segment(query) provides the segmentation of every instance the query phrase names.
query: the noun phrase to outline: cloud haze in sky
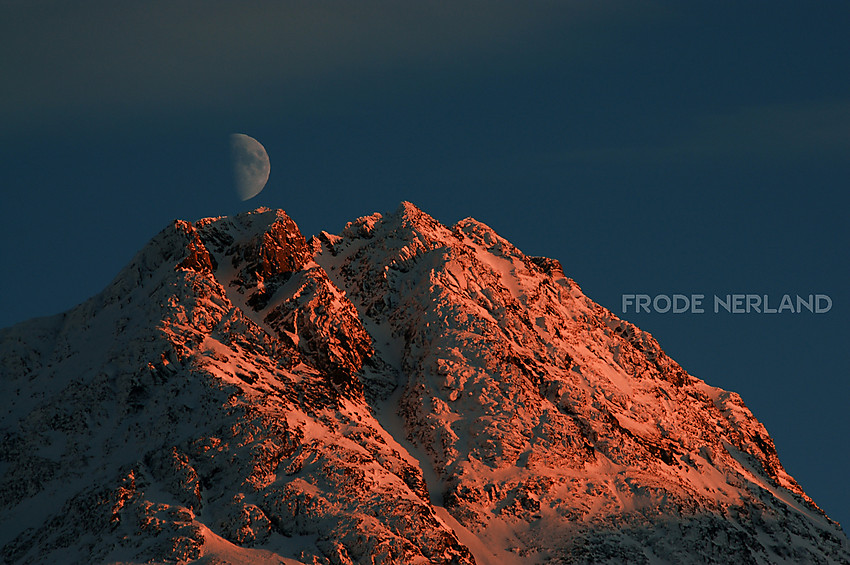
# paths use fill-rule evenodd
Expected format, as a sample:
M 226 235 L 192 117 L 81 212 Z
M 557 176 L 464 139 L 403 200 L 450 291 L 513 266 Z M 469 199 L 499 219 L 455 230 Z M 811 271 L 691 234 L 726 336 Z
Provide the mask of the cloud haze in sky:
M 529 52 L 540 48 L 540 36 L 554 38 L 563 49 L 547 55 L 563 57 L 592 50 L 599 35 L 589 34 L 587 28 L 640 16 L 640 3 L 610 2 L 546 2 L 530 5 L 514 2 L 404 3 L 388 1 L 295 3 L 291 2 L 150 2 L 120 6 L 112 2 L 20 3 L 8 9 L 0 29 L 10 56 L 0 61 L 0 73 L 15 80 L 6 85 L 3 119 L 23 124 L 50 121 L 67 112 L 111 120 L 141 111 L 188 112 L 198 104 L 208 109 L 227 102 L 251 103 L 259 110 L 273 110 L 276 103 L 305 104 L 312 93 L 362 74 L 381 82 L 381 74 L 432 69 L 441 73 L 497 59 L 502 64 L 524 65 Z

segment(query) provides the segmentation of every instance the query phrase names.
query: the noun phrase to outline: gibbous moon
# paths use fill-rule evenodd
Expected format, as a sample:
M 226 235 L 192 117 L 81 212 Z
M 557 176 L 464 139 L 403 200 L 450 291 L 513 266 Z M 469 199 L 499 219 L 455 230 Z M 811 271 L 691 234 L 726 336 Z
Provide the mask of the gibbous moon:
M 231 162 L 235 187 L 239 198 L 243 201 L 253 198 L 262 191 L 270 175 L 270 162 L 265 148 L 255 139 L 244 134 L 237 133 L 230 136 L 231 152 Z

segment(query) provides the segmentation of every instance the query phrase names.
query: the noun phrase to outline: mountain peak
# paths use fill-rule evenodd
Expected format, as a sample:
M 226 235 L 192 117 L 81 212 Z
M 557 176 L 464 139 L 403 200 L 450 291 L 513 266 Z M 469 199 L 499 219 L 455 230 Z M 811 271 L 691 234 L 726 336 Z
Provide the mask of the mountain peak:
M 169 561 L 331 563 L 563 563 L 850 562 L 847 538 L 783 469 L 770 436 L 737 394 L 717 389 L 686 373 L 648 334 L 586 298 L 555 259 L 528 256 L 483 223 L 467 218 L 448 228 L 406 201 L 395 212 L 365 216 L 347 224 L 340 234 L 322 233 L 308 243 L 286 212 L 262 208 L 234 216 L 174 222 L 154 238 L 101 294 L 63 315 L 0 330 L 0 394 L 12 401 L 0 422 L 0 553 L 8 563 L 64 561 L 137 563 Z
M 402 201 L 394 214 L 404 216 L 411 216 L 415 217 L 425 213 L 414 204 L 408 201 Z
M 437 231 L 444 231 L 445 229 L 439 222 L 410 202 L 403 201 L 392 215 L 388 215 L 386 229 L 391 231 L 401 229 L 413 230 L 426 237 L 432 235 Z

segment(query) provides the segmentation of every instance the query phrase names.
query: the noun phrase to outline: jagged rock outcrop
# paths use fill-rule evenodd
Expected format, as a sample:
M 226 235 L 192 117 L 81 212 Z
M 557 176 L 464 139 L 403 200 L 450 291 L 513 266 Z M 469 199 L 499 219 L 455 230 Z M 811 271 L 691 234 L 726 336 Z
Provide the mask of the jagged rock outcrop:
M 102 293 L 69 312 L 0 330 L 0 392 L 8 402 L 0 417 L 0 555 L 8 563 L 219 562 L 356 564 L 475 563 L 849 563 L 848 539 L 783 469 L 770 436 L 737 395 L 704 384 L 665 355 L 654 338 L 587 299 L 557 260 L 527 256 L 484 224 L 469 218 L 447 228 L 411 204 L 405 202 L 395 213 L 358 218 L 336 235 L 323 232 L 308 242 L 285 212 L 262 209 L 233 217 L 176 222 L 157 235 Z

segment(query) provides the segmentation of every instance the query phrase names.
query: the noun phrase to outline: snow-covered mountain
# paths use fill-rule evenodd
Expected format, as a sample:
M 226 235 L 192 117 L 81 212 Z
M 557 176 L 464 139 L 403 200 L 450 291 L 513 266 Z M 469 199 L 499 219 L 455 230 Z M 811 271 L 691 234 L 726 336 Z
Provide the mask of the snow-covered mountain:
M 447 228 L 407 202 L 393 213 L 359 218 L 337 235 L 324 232 L 307 242 L 285 212 L 263 209 L 235 216 L 174 223 L 157 235 L 102 293 L 69 312 L 0 330 L 0 549 L 6 563 L 132 563 L 155 562 L 328 564 L 745 563 L 850 563 L 848 539 L 783 469 L 769 435 L 736 394 L 715 388 L 688 374 L 663 352 L 651 336 L 589 300 L 556 260 L 528 256 L 473 218 Z

